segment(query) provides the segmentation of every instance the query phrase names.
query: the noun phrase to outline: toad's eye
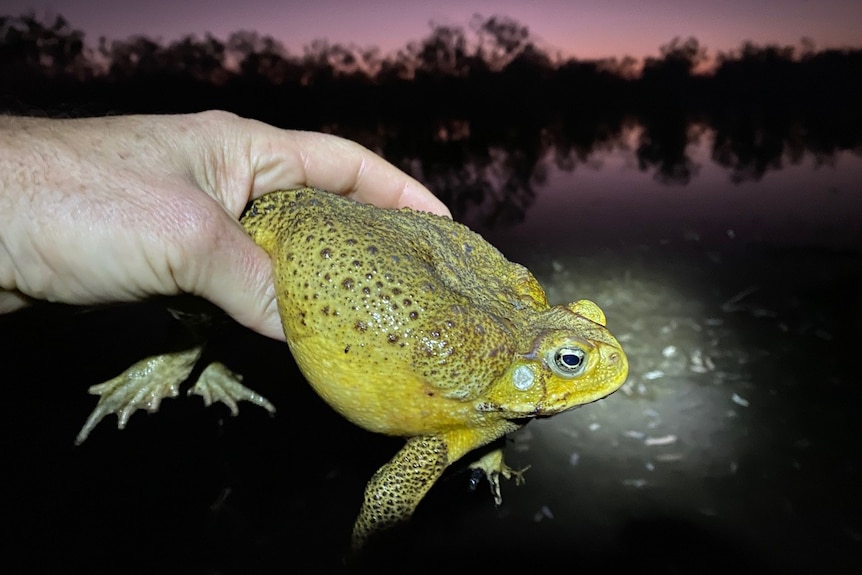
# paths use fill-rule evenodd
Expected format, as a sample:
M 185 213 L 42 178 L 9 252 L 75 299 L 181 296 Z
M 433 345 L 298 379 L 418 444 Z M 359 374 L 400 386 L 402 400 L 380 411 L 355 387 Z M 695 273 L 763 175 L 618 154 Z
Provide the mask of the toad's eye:
M 580 348 L 574 347 L 562 347 L 553 352 L 550 363 L 550 366 L 554 372 L 562 377 L 571 378 L 580 375 L 583 371 L 586 365 L 586 352 Z

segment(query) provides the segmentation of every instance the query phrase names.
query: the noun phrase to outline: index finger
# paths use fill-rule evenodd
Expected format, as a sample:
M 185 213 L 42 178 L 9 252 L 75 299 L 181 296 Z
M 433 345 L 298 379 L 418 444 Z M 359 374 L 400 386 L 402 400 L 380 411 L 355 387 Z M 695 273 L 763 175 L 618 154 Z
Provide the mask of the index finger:
M 257 145 L 252 160 L 255 173 L 252 195 L 256 197 L 273 190 L 303 186 L 317 187 L 385 208 L 399 208 L 406 207 L 450 217 L 449 209 L 423 185 L 376 154 L 359 144 L 336 136 L 314 132 L 286 131 L 267 126 L 273 133 L 268 135 L 264 145 Z

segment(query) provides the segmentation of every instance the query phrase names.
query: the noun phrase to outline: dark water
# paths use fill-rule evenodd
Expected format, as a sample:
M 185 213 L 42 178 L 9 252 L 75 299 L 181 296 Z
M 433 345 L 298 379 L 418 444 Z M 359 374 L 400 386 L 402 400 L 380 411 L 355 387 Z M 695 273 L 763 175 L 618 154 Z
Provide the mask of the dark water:
M 862 158 L 848 153 L 837 156 L 832 165 L 819 165 L 811 158 L 765 175 L 760 181 L 732 184 L 729 172 L 711 162 L 702 146 L 692 152 L 699 171 L 687 186 L 666 186 L 639 171 L 626 150 L 606 155 L 595 169 L 579 169 L 570 174 L 553 174 L 522 225 L 486 236 L 536 272 L 555 302 L 592 297 L 607 311 L 609 325 L 630 353 L 632 372 L 622 391 L 599 403 L 525 429 L 513 446 L 523 461 L 545 466 L 545 470 L 530 469 L 530 483 L 514 497 L 523 497 L 523 518 L 531 514 L 540 525 L 555 522 L 554 534 L 573 547 L 601 549 L 592 566 L 620 565 L 650 572 L 700 572 L 853 573 L 862 571 L 862 496 L 862 456 L 857 443 L 862 427 L 857 412 L 862 398 L 856 360 L 862 312 Z M 549 542 L 539 536 L 538 549 Z
M 520 224 L 484 230 L 487 238 L 536 273 L 554 303 L 587 297 L 599 302 L 630 357 L 632 372 L 623 390 L 603 401 L 529 426 L 510 438 L 508 459 L 513 466 L 530 466 L 523 486 L 503 484 L 504 505 L 496 510 L 485 488 L 470 493 L 467 474 L 454 468 L 429 494 L 411 523 L 358 562 L 345 566 L 342 558 L 366 480 L 400 447 L 400 440 L 371 435 L 341 420 L 307 388 L 284 347 L 231 326 L 215 343 L 228 364 L 279 407 L 276 418 L 248 405 L 233 419 L 222 406 L 204 409 L 199 397 L 167 400 L 157 415 L 136 414 L 122 433 L 105 420 L 82 447 L 72 446 L 75 435 L 96 401 L 86 388 L 113 376 L 159 345 L 169 327 L 168 317 L 152 304 L 91 312 L 48 306 L 0 318 L 5 397 L 1 405 L 4 553 L 10 572 L 261 573 L 320 571 L 435 572 L 455 566 L 482 570 L 546 569 L 563 563 L 571 571 L 627 569 L 660 573 L 862 573 L 862 422 L 857 355 L 862 313 L 862 158 L 843 152 L 819 168 L 811 158 L 766 173 L 759 181 L 733 184 L 728 172 L 710 161 L 703 142 L 690 151 L 697 169 L 687 185 L 666 185 L 639 169 L 631 151 L 620 148 L 596 155 L 570 173 L 550 168 Z M 465 217 L 476 226 L 484 220 L 481 207 Z

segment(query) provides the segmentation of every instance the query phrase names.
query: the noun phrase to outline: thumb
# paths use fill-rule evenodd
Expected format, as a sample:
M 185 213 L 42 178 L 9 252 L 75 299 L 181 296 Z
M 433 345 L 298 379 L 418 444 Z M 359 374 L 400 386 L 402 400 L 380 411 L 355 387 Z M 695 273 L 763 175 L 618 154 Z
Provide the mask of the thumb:
M 239 323 L 263 335 L 281 341 L 285 340 L 278 309 L 276 293 L 272 275 L 272 264 L 269 255 L 248 236 L 240 226 L 232 225 L 227 228 L 216 243 L 215 249 L 212 245 L 204 257 L 208 260 L 205 265 L 199 268 L 199 281 L 193 291 L 218 306 Z

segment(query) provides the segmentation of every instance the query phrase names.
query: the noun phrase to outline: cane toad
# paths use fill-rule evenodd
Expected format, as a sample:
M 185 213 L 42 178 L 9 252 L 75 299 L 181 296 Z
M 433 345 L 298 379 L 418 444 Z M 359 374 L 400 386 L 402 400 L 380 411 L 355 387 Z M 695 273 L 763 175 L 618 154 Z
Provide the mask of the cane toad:
M 409 210 L 385 210 L 311 188 L 271 192 L 253 202 L 241 220 L 245 229 L 272 257 L 279 308 L 286 338 L 297 364 L 317 393 L 345 418 L 368 430 L 406 438 L 406 445 L 370 479 L 353 533 L 353 548 L 361 547 L 369 536 L 407 518 L 446 468 L 465 454 L 523 426 L 530 418 L 552 415 L 604 397 L 619 388 L 627 376 L 628 362 L 619 344 L 605 327 L 605 316 L 596 304 L 583 300 L 563 306 L 549 306 L 544 291 L 526 268 L 511 262 L 475 232 L 445 217 Z M 174 396 L 200 356 L 200 344 L 185 350 L 145 359 L 110 381 L 90 389 L 103 397 L 78 437 L 79 443 L 107 413 L 117 412 L 121 428 L 137 408 L 157 409 L 161 397 Z M 239 384 L 239 378 L 217 362 L 205 368 L 191 391 L 203 396 L 206 402 L 223 401 L 236 413 L 236 401 L 248 400 L 274 411 L 267 400 Z M 497 451 L 473 464 L 487 474 L 499 503 L 499 475 L 513 475 Z

